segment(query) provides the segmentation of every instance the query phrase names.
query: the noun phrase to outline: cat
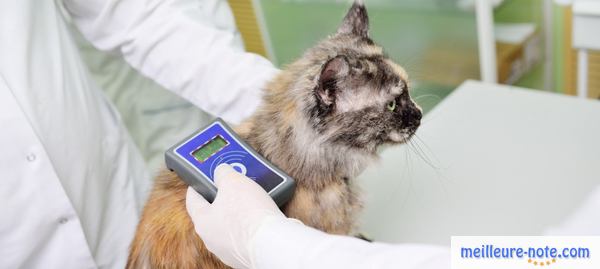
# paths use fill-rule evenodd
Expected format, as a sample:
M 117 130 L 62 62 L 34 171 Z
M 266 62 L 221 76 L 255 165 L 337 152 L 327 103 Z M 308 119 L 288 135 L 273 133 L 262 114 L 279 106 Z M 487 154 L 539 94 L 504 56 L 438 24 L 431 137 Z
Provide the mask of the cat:
M 297 186 L 293 197 L 282 209 L 287 216 L 301 220 L 305 224 L 332 234 L 350 235 L 354 232 L 355 216 L 362 206 L 352 181 L 368 164 L 377 159 L 377 149 L 383 144 L 401 144 L 410 139 L 420 124 L 422 111 L 410 97 L 408 78 L 403 68 L 388 58 L 381 47 L 375 44 L 369 36 L 369 21 L 366 9 L 361 0 L 353 4 L 336 33 L 306 51 L 304 55 L 286 68 L 267 85 L 264 92 L 263 103 L 256 112 L 236 129 L 237 133 L 259 153 L 296 180 Z M 205 248 L 186 212 L 185 199 L 187 186 L 172 172 L 165 169 L 157 178 L 153 190 L 143 212 L 130 252 L 127 268 L 228 268 Z

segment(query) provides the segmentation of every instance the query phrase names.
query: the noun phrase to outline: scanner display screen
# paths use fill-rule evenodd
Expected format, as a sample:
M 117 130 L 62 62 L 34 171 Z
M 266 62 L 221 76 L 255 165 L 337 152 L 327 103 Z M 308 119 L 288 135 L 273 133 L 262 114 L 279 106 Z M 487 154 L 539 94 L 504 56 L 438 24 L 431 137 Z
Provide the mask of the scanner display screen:
M 218 135 L 194 151 L 192 153 L 195 159 L 202 163 L 215 154 L 221 150 L 226 146 L 229 144 L 222 136 Z

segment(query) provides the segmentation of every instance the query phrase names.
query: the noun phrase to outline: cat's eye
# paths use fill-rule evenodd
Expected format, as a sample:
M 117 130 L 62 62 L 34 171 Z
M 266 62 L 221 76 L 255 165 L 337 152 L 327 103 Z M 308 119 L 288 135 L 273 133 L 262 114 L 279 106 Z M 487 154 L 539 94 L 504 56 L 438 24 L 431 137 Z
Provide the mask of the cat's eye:
M 391 111 L 394 111 L 396 109 L 397 103 L 396 105 L 396 100 L 394 100 L 390 101 L 387 105 L 387 109 Z

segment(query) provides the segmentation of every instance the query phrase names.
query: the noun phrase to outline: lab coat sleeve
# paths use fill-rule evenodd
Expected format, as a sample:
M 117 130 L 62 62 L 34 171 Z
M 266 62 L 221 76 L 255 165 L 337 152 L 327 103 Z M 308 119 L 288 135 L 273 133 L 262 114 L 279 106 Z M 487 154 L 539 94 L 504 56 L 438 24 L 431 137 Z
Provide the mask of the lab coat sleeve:
M 450 268 L 450 252 L 446 247 L 410 244 L 395 245 L 380 243 L 370 243 L 360 239 L 346 236 L 330 235 L 290 220 L 272 219 L 260 227 L 254 238 L 251 249 L 253 267 L 257 269 L 294 268 L 344 268 L 348 269 L 359 268 L 388 268 L 411 269 L 439 269 Z
M 235 45 L 234 32 L 219 29 L 211 24 L 206 18 L 202 18 L 199 8 L 205 2 L 198 0 L 64 0 L 65 7 L 71 15 L 76 26 L 93 45 L 102 50 L 119 52 L 128 63 L 143 74 L 213 115 L 222 117 L 229 122 L 238 123 L 253 112 L 260 102 L 262 88 L 267 80 L 273 77 L 278 71 L 269 61 L 255 54 L 247 53 Z

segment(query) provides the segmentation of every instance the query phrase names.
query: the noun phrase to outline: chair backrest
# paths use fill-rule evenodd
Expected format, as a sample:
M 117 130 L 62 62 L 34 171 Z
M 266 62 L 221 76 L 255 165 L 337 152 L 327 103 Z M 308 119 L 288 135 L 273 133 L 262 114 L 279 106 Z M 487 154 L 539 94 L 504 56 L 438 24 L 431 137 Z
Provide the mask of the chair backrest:
M 246 51 L 262 55 L 274 62 L 276 61 L 275 57 L 273 53 L 266 25 L 259 0 L 228 0 L 230 6 L 234 14 L 236 25 L 242 36 Z

